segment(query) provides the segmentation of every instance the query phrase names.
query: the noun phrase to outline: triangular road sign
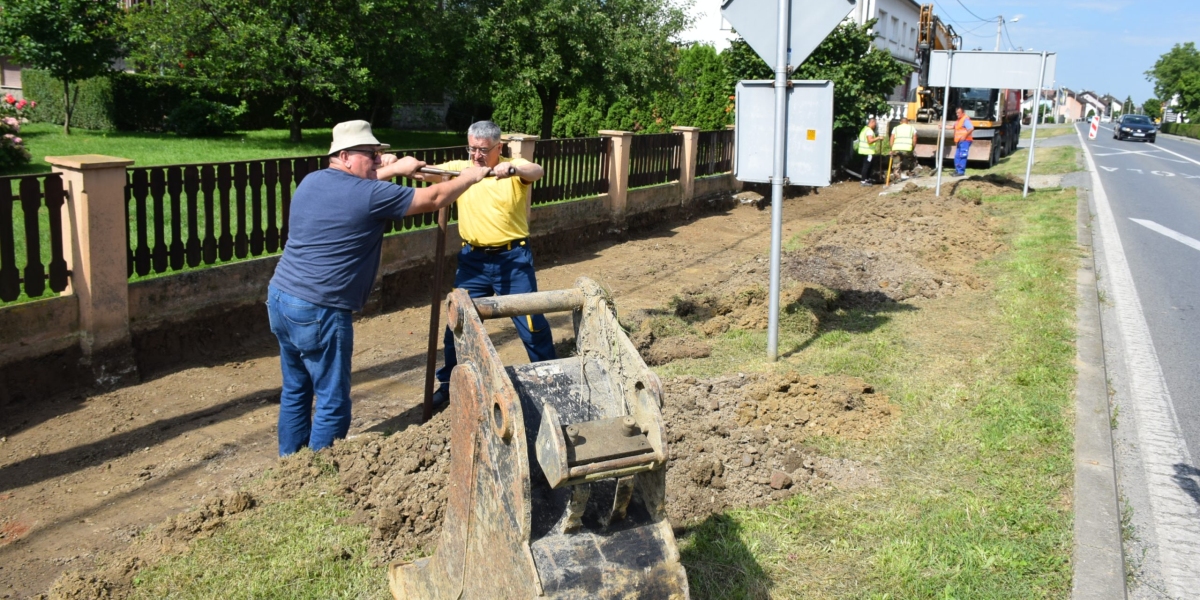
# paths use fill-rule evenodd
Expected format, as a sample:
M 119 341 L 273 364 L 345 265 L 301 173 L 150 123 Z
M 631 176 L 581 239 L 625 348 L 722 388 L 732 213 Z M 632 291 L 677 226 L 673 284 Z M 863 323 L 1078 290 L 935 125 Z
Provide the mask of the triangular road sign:
M 790 21 L 788 45 L 789 50 L 788 63 L 794 67 L 800 65 L 837 25 L 855 8 L 856 0 L 787 0 L 792 3 L 789 11 Z M 777 60 L 778 14 L 779 0 L 725 0 L 721 8 L 722 15 L 747 42 L 755 52 L 774 68 Z

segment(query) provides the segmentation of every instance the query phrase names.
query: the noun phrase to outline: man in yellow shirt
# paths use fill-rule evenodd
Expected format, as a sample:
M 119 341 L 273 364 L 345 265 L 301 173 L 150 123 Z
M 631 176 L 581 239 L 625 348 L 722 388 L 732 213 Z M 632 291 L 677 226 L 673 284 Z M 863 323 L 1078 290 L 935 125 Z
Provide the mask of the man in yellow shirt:
M 467 133 L 469 160 L 453 161 L 437 166 L 442 169 L 460 171 L 473 166 L 489 167 L 496 175 L 472 186 L 457 200 L 459 233 L 464 243 L 459 255 L 454 287 L 466 289 L 472 298 L 536 292 L 537 286 L 532 255 L 529 245 L 529 221 L 532 183 L 543 177 L 545 171 L 538 164 L 519 158 L 510 159 L 501 156 L 500 128 L 490 120 L 472 124 Z M 545 317 L 539 314 L 514 317 L 513 322 L 532 362 L 556 359 L 550 327 Z M 447 328 L 444 335 L 444 366 L 436 372 L 439 385 L 433 396 L 434 405 L 444 404 L 449 398 L 448 384 L 452 368 L 457 364 L 452 332 Z
M 916 137 L 916 128 L 909 123 L 907 116 L 901 118 L 901 123 L 892 129 L 890 141 L 891 154 L 893 159 L 896 179 L 904 180 L 908 178 L 907 173 L 911 173 L 915 162 L 913 151 Z

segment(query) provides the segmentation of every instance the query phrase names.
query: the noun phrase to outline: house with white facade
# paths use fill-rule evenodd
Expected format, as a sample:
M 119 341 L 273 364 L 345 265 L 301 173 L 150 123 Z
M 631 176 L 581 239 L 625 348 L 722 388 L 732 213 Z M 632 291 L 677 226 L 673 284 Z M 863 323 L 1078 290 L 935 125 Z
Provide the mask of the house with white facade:
M 903 104 L 915 100 L 918 64 L 917 49 L 921 7 L 915 0 L 859 0 L 848 18 L 861 25 L 872 19 L 878 19 L 873 29 L 876 36 L 874 44 L 878 49 L 888 51 L 896 60 L 911 66 L 913 70 L 907 81 L 895 89 L 889 98 L 896 119 L 903 111 Z
M 23 98 L 21 79 L 21 67 L 11 61 L 11 58 L 6 56 L 0 56 L 0 98 L 4 97 L 6 94 L 10 94 L 19 99 Z

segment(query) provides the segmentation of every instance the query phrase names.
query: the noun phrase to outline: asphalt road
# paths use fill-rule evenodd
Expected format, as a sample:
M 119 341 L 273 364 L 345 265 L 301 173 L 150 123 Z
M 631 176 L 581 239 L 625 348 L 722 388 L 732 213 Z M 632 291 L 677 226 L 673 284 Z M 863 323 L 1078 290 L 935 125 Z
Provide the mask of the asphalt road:
M 1200 276 L 1200 144 L 1160 137 L 1154 143 L 1112 140 L 1111 124 L 1101 124 L 1097 139 L 1087 142 L 1113 210 L 1119 232 L 1157 354 L 1185 441 L 1194 460 L 1200 452 Z M 1192 243 L 1172 237 L 1170 231 L 1188 237 Z
M 1159 135 L 1155 143 L 1113 140 L 1112 124 L 1101 124 L 1096 140 L 1087 140 L 1087 124 L 1077 124 L 1094 165 L 1100 190 L 1093 190 L 1093 207 L 1103 261 L 1097 261 L 1103 305 L 1105 360 L 1118 421 L 1116 456 L 1121 493 L 1133 510 L 1134 539 L 1125 556 L 1141 574 L 1130 595 L 1135 598 L 1193 598 L 1200 587 L 1200 423 L 1200 235 L 1200 144 Z

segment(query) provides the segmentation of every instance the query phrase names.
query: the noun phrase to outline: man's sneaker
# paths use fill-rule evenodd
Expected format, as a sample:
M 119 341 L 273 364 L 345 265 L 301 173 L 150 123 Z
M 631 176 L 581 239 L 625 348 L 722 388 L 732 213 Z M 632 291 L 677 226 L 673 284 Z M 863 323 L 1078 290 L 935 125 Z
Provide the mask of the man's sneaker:
M 448 404 L 450 398 L 448 385 L 441 385 L 432 393 L 432 406 L 435 408 Z

